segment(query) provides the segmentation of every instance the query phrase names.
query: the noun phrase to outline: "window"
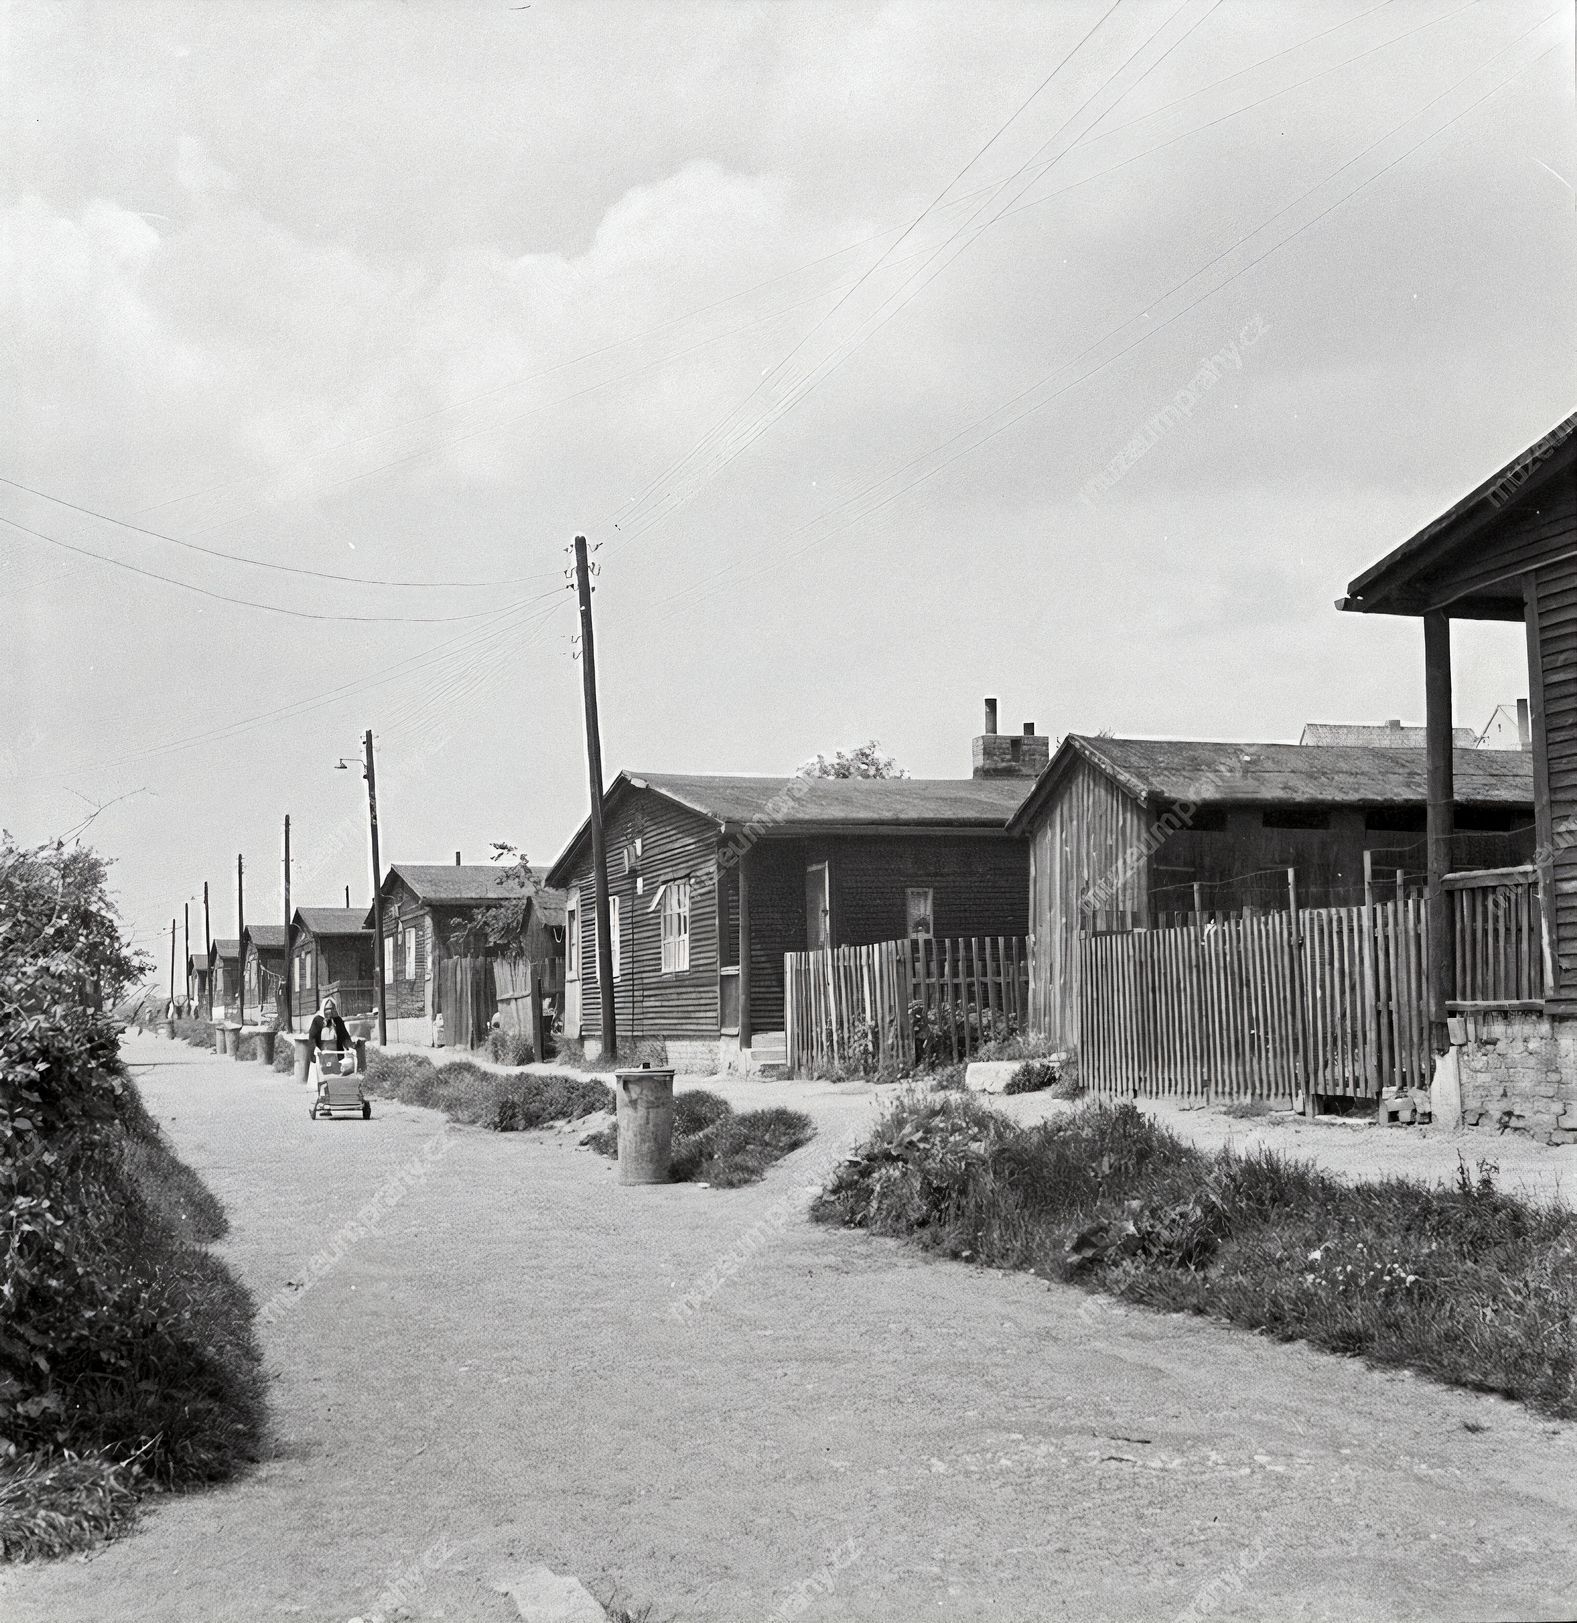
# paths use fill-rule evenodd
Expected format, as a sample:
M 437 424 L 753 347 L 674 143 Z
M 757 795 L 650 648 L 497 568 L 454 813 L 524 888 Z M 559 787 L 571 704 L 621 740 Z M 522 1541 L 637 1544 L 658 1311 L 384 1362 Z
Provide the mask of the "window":
M 580 892 L 576 889 L 570 892 L 566 907 L 566 978 L 578 979 L 581 973 L 580 904 Z
M 910 938 L 931 937 L 933 933 L 933 891 L 929 888 L 908 888 L 907 893 L 907 933 Z
M 393 986 L 395 978 L 397 936 L 390 934 L 385 937 L 384 966 L 383 978 L 385 986 Z
M 621 978 L 622 965 L 621 960 L 621 923 L 620 900 L 619 896 L 609 896 L 609 908 L 612 973 L 615 983 Z
M 416 956 L 417 932 L 413 927 L 407 927 L 404 932 L 404 978 L 408 981 L 414 981 L 416 977 Z
M 675 973 L 688 970 L 690 939 L 690 884 L 688 880 L 669 882 L 664 889 L 661 920 L 661 968 L 663 973 Z

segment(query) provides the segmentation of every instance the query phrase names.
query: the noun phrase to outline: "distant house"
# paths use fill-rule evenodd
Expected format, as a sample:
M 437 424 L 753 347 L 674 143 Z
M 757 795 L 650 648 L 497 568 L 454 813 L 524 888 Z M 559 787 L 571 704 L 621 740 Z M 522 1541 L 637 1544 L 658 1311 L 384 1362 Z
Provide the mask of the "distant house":
M 1422 749 L 1425 744 L 1425 728 L 1421 726 L 1406 726 L 1397 718 L 1381 724 L 1306 723 L 1299 741 L 1301 745 L 1342 746 L 1370 746 L 1386 748 L 1410 747 Z M 1478 736 L 1469 726 L 1454 729 L 1454 740 L 1456 748 L 1473 748 L 1479 741 Z
M 244 929 L 240 944 L 244 992 L 243 1021 L 267 1021 L 281 1018 L 285 1012 L 283 1003 L 286 948 L 286 928 L 282 925 L 248 923 Z
M 535 880 L 527 888 L 506 869 L 490 864 L 400 864 L 388 868 L 380 890 L 383 907 L 385 1005 L 389 1041 L 429 1044 L 434 1040 L 434 1016 L 441 1011 L 441 967 L 451 957 L 485 949 L 466 935 L 480 911 L 529 891 L 531 902 L 525 957 L 544 965 L 563 960 L 564 898 Z M 360 916 L 370 932 L 374 914 L 369 909 Z
M 1029 841 L 1030 1013 L 1032 1027 L 1057 1041 L 1077 1042 L 1079 933 L 1142 928 L 1194 909 L 1196 890 L 1205 913 L 1288 906 L 1287 869 L 1296 871 L 1299 906 L 1344 905 L 1363 900 L 1365 851 L 1378 874 L 1394 886 L 1398 870 L 1415 885 L 1425 875 L 1426 760 L 1418 749 L 1134 739 L 1069 735 L 1007 827 Z M 1534 847 L 1532 764 L 1522 755 L 1464 749 L 1457 751 L 1457 863 L 1464 868 L 1492 868 L 1527 860 Z
M 1514 705 L 1498 705 L 1485 726 L 1475 738 L 1479 748 L 1509 750 L 1531 750 L 1531 731 L 1528 699 L 1518 699 Z
M 785 1058 L 784 953 L 833 945 L 872 943 L 911 935 L 1023 937 L 1026 925 L 1027 859 L 1024 840 L 1008 835 L 1007 824 L 1047 757 L 1048 743 L 1028 728 L 1023 736 L 997 735 L 992 712 L 986 734 L 975 740 L 973 778 L 940 780 L 739 776 L 622 772 L 604 794 L 615 1006 L 620 1045 L 663 1044 L 670 1064 L 693 1071 L 781 1064 Z M 584 1038 L 589 1053 L 600 1053 L 602 1030 L 589 824 L 583 825 L 546 877 L 567 894 L 566 1035 Z
M 235 1004 L 239 979 L 239 942 L 235 939 L 216 939 L 210 945 L 208 956 L 213 985 L 213 1006 L 216 1019 L 224 1017 L 224 1012 Z
M 205 1016 L 208 1006 L 208 956 L 206 952 L 195 952 L 188 955 L 187 964 L 187 984 L 189 989 L 192 1008 Z
M 293 961 L 292 972 L 293 1023 L 299 1026 L 308 1021 L 326 996 L 333 996 L 342 1015 L 364 1014 L 376 1004 L 374 935 L 366 925 L 365 909 L 304 907 L 295 910 L 292 922 Z
M 1432 1033 L 1437 1054 L 1457 1053 L 1464 1102 L 1504 1125 L 1527 1125 L 1541 1134 L 1577 1136 L 1577 699 L 1577 417 L 1574 412 L 1351 583 L 1337 607 L 1351 613 L 1416 617 L 1423 623 L 1432 849 L 1429 886 L 1436 905 L 1429 964 Z M 1502 621 L 1523 626 L 1529 672 L 1531 749 L 1528 754 L 1481 750 L 1475 758 L 1530 762 L 1536 804 L 1536 846 L 1525 878 L 1509 875 L 1483 915 L 1494 926 L 1516 910 L 1514 892 L 1520 883 L 1533 889 L 1540 946 L 1530 978 L 1521 965 L 1510 996 L 1479 973 L 1480 956 L 1499 957 L 1495 938 L 1472 913 L 1448 906 L 1452 831 L 1462 820 L 1464 787 L 1460 758 L 1444 746 L 1452 721 L 1451 622 L 1460 620 Z

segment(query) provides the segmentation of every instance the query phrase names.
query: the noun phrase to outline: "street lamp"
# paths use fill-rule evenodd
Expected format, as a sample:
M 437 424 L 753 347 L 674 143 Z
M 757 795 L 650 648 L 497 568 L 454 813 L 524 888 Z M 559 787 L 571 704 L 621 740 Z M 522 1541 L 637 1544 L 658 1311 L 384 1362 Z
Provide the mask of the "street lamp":
M 367 784 L 372 873 L 373 917 L 375 938 L 375 992 L 378 1022 L 378 1041 L 380 1046 L 387 1046 L 387 1036 L 385 950 L 381 893 L 381 875 L 373 735 L 369 728 L 364 735 L 363 775 Z M 338 759 L 336 770 L 349 770 L 349 761 L 343 756 Z

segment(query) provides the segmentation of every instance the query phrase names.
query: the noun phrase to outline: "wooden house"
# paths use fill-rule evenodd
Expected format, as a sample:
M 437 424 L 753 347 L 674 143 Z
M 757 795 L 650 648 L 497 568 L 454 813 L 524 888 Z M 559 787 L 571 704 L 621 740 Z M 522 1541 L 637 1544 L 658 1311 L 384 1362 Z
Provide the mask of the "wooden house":
M 1464 1099 L 1549 1135 L 1577 1130 L 1577 673 L 1577 414 L 1571 415 L 1350 584 L 1337 606 L 1346 612 L 1410 616 L 1422 620 L 1428 769 L 1428 878 L 1431 902 L 1430 1009 L 1437 1054 L 1457 1053 Z M 1486 931 L 1508 908 L 1468 905 L 1453 895 L 1454 833 L 1463 818 L 1462 759 L 1447 746 L 1453 725 L 1451 630 L 1453 620 L 1496 620 L 1522 624 L 1527 655 L 1536 844 L 1527 873 L 1538 902 L 1540 982 L 1511 988 L 1485 980 L 1485 958 L 1494 968 L 1495 944 Z M 1519 880 L 1509 874 L 1498 890 L 1504 896 Z
M 1055 1041 L 1077 1045 L 1079 934 L 1142 928 L 1200 909 L 1210 914 L 1289 906 L 1288 869 L 1295 871 L 1298 905 L 1324 908 L 1363 901 L 1366 852 L 1376 873 L 1418 884 L 1425 874 L 1426 752 L 1407 747 L 1153 740 L 1069 735 L 1007 827 L 1029 841 L 1030 1024 Z M 1459 866 L 1490 869 L 1528 859 L 1534 847 L 1533 772 L 1528 756 L 1464 749 L 1455 753 L 1461 805 L 1456 837 Z
M 545 967 L 563 961 L 564 898 L 533 878 L 527 887 L 507 869 L 491 864 L 460 864 L 394 864 L 386 871 L 381 888 L 384 937 L 384 989 L 389 1041 L 432 1044 L 435 1017 L 442 1009 L 443 966 L 454 958 L 485 954 L 471 929 L 481 910 L 529 892 L 531 903 L 524 956 Z M 363 925 L 371 931 L 374 917 L 370 910 L 362 914 Z
M 333 995 L 341 1015 L 350 1016 L 369 1013 L 376 1005 L 374 934 L 366 924 L 365 909 L 303 907 L 295 910 L 292 920 L 292 977 L 293 1023 L 298 1027 L 308 1022 L 325 997 Z
M 233 938 L 215 939 L 210 945 L 208 954 L 213 996 L 212 1004 L 215 1020 L 224 1018 L 227 1010 L 234 1010 L 239 982 L 239 941 Z
M 285 925 L 247 923 L 243 931 L 240 944 L 244 996 L 243 1021 L 282 1021 L 286 1012 L 284 1006 L 284 984 L 287 935 Z
M 204 952 L 188 953 L 186 974 L 190 1005 L 194 1013 L 206 1016 L 208 1008 L 208 954 Z
M 987 734 L 976 740 L 974 778 L 950 780 L 732 776 L 622 772 L 605 792 L 603 812 L 608 855 L 615 1012 L 621 1048 L 662 1044 L 669 1063 L 693 1072 L 781 1065 L 786 1058 L 784 953 L 828 946 L 872 943 L 911 935 L 1021 937 L 1026 927 L 1027 859 L 1024 839 L 1007 834 L 1007 824 L 1045 759 L 1046 741 L 1029 731 L 1021 738 L 995 735 L 993 713 Z M 601 1016 L 589 823 L 581 828 L 547 875 L 567 895 L 566 1034 L 601 1052 Z

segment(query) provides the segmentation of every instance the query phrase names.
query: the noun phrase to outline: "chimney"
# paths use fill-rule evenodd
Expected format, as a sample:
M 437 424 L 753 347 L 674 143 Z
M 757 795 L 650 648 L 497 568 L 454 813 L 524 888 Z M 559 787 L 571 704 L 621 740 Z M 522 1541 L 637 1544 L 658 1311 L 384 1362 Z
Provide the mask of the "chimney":
M 1388 729 L 1400 730 L 1402 726 L 1401 719 L 1388 719 L 1385 724 Z
M 457 850 L 454 854 L 454 861 L 456 866 L 461 866 L 461 852 Z
M 1517 701 L 1517 727 L 1520 750 L 1527 751 L 1531 749 L 1531 734 L 1529 700 L 1520 697 Z
M 985 702 L 986 732 L 972 742 L 972 776 L 977 779 L 1001 777 L 1036 777 L 1049 762 L 1049 739 L 1037 736 L 1034 722 L 1024 722 L 1021 737 L 997 733 L 997 702 L 989 697 Z

